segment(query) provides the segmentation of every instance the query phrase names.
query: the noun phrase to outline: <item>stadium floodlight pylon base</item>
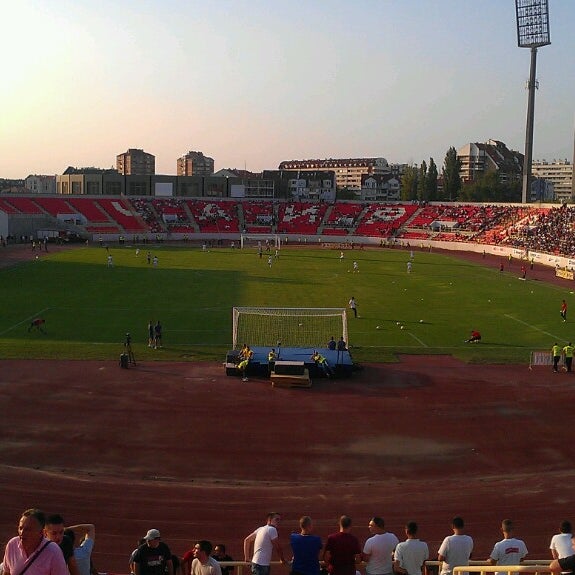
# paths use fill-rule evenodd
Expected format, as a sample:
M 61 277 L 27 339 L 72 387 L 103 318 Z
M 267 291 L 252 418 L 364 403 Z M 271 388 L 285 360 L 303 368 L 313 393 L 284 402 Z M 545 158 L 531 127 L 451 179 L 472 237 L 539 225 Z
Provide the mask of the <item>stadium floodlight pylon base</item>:
M 347 323 L 347 308 L 281 308 L 259 307 L 233 307 L 233 349 L 238 349 L 244 343 L 252 347 L 256 346 L 267 347 L 326 348 L 331 335 L 337 339 L 342 336 L 349 347 Z

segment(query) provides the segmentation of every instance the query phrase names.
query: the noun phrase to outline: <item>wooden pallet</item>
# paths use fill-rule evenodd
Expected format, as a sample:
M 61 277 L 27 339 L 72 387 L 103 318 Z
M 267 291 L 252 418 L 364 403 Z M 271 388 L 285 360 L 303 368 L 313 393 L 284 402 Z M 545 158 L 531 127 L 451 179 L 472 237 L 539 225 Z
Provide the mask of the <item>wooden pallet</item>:
M 307 388 L 311 387 L 312 383 L 309 376 L 309 372 L 306 368 L 303 374 L 299 375 L 295 375 L 277 374 L 272 371 L 271 378 L 272 387 L 299 388 Z

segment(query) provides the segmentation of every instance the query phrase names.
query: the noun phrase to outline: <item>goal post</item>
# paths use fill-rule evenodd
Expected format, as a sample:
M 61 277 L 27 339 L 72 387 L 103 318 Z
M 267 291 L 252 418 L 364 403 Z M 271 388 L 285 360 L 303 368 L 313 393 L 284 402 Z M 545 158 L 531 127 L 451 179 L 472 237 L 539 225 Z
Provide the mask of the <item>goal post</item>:
M 266 244 L 275 249 L 281 249 L 281 240 L 279 234 L 246 234 L 242 233 L 240 237 L 240 249 L 249 248 L 256 248 L 260 247 L 265 248 Z
M 341 335 L 349 346 L 347 323 L 347 310 L 343 308 L 281 308 L 259 307 L 233 307 L 233 349 L 238 349 L 244 342 L 251 346 L 274 347 L 321 348 L 326 348 L 331 335 L 338 339 Z

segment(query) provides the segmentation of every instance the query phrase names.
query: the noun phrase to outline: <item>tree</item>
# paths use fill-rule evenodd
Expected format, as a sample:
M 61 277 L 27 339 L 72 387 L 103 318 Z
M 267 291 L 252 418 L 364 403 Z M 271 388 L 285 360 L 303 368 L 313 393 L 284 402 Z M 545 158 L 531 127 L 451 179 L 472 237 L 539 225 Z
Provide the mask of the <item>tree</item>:
M 425 183 L 425 196 L 428 201 L 434 201 L 438 199 L 437 183 L 438 177 L 438 170 L 433 158 L 430 158 L 429 166 L 427 171 L 427 175 Z
M 459 194 L 462 186 L 460 175 L 461 166 L 461 162 L 457 156 L 457 152 L 454 147 L 450 147 L 444 159 L 443 174 L 443 199 L 455 201 L 459 198 Z
M 403 174 L 400 179 L 401 185 L 401 199 L 405 201 L 411 201 L 417 199 L 418 174 L 418 170 L 416 166 L 407 166 L 405 169 Z
M 477 202 L 521 202 L 521 182 L 517 181 L 505 182 L 501 182 L 500 175 L 498 171 L 490 171 L 478 176 L 475 180 L 464 185 L 460 194 L 460 199 L 464 201 Z
M 356 200 L 358 199 L 358 195 L 355 190 L 351 190 L 347 188 L 338 188 L 336 191 L 336 199 L 339 200 Z
M 427 200 L 426 191 L 427 169 L 427 165 L 425 161 L 422 162 L 419 169 L 419 175 L 417 189 L 417 196 L 418 200 L 422 201 Z

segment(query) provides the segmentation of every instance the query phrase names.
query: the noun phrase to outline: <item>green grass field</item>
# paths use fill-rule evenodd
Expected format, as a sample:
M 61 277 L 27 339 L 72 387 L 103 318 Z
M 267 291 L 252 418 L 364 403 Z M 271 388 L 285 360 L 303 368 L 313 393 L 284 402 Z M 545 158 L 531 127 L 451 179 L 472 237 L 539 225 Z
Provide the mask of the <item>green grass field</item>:
M 555 341 L 564 342 L 575 337 L 570 324 L 561 322 L 558 311 L 562 299 L 572 300 L 574 292 L 540 282 L 519 280 L 516 276 L 443 255 L 416 252 L 411 275 L 405 271 L 409 253 L 401 250 L 346 251 L 344 262 L 339 262 L 339 250 L 283 248 L 280 259 L 269 269 L 266 254 L 260 261 L 255 250 L 216 249 L 206 253 L 197 248 L 154 247 L 152 251 L 160 259 L 157 269 L 146 263 L 146 248 L 136 257 L 134 248 L 110 248 L 116 267 L 107 269 L 105 249 L 81 247 L 40 258 L 0 271 L 0 299 L 3 311 L 0 318 L 0 358 L 25 358 L 116 359 L 123 348 L 125 332 L 131 332 L 136 360 L 222 360 L 232 343 L 232 306 L 309 307 L 345 307 L 351 295 L 356 297 L 360 318 L 348 317 L 349 337 L 355 361 L 392 361 L 398 353 L 425 354 L 450 354 L 475 363 L 527 363 L 532 350 L 549 349 Z M 160 318 L 164 328 L 164 348 L 157 350 L 147 348 L 147 323 Z M 45 317 L 47 334 L 27 330 L 32 318 Z M 482 331 L 483 343 L 476 345 L 463 343 L 472 328 Z M 360 274 L 348 273 L 354 258 L 359 262 Z

